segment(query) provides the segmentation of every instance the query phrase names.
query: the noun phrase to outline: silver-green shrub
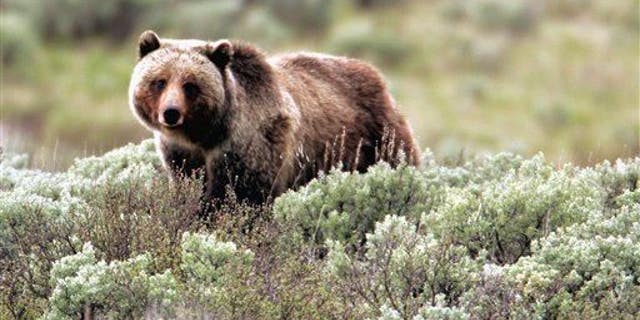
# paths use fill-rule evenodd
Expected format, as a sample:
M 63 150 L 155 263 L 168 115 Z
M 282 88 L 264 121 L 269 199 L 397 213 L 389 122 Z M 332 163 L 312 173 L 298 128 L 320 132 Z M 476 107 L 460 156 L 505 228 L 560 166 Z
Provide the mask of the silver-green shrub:
M 79 253 L 64 257 L 54 263 L 51 270 L 50 283 L 53 290 L 49 300 L 49 307 L 45 319 L 72 319 L 88 314 L 110 318 L 140 318 L 144 316 L 164 316 L 175 317 L 177 313 L 181 315 L 202 316 L 218 318 L 233 318 L 239 316 L 230 306 L 240 307 L 243 297 L 235 295 L 230 289 L 237 285 L 241 275 L 249 271 L 254 257 L 251 251 L 238 249 L 235 243 L 218 241 L 214 235 L 185 232 L 182 236 L 180 262 L 179 266 L 175 271 L 178 276 L 168 269 L 162 272 L 153 272 L 154 257 L 148 253 L 142 254 L 123 261 L 114 260 L 108 263 L 103 260 L 98 261 L 95 248 L 89 243 L 85 244 Z
M 51 284 L 54 289 L 49 300 L 50 308 L 44 318 L 49 319 L 73 319 L 84 316 L 88 313 L 94 316 L 103 316 L 109 318 L 141 318 L 147 310 L 153 307 L 154 311 L 168 309 L 177 298 L 177 282 L 169 270 L 162 273 L 154 274 L 150 273 L 151 257 L 148 253 L 122 261 L 114 261 L 107 263 L 103 260 L 97 261 L 94 248 L 88 243 L 83 246 L 82 251 L 74 255 L 65 257 L 54 263 L 51 273 Z
M 325 271 L 331 276 L 330 284 L 348 301 L 355 301 L 352 312 L 366 317 L 376 316 L 408 318 L 427 312 L 437 318 L 438 310 L 464 318 L 594 317 L 610 313 L 623 317 L 633 315 L 638 309 L 639 287 L 637 269 L 640 252 L 635 228 L 640 224 L 639 186 L 640 158 L 601 164 L 591 168 L 580 168 L 568 165 L 559 168 L 545 161 L 541 155 L 528 159 L 508 154 L 477 157 L 455 168 L 440 165 L 427 153 L 423 169 L 391 169 L 382 165 L 374 168 L 364 175 L 333 173 L 298 191 L 278 198 L 274 207 L 276 219 L 293 227 L 289 238 L 318 244 L 321 239 L 329 249 Z M 397 201 L 407 194 L 418 194 L 419 204 Z M 441 278 L 429 275 L 436 265 Z M 435 263 L 427 258 L 442 257 L 445 262 Z M 370 192 L 372 184 L 384 192 Z M 412 191 L 397 186 L 401 180 Z M 437 304 L 437 296 L 445 304 Z
M 476 283 L 475 276 L 480 267 L 468 254 L 464 247 L 439 242 L 428 230 L 427 226 L 420 224 L 416 226 L 404 217 L 389 215 L 381 222 L 376 223 L 375 232 L 367 234 L 364 257 L 358 257 L 347 254 L 343 245 L 338 241 L 329 241 L 330 250 L 327 259 L 327 274 L 334 277 L 333 284 L 338 292 L 344 295 L 345 299 L 356 302 L 360 307 L 359 313 L 368 316 L 375 315 L 376 311 L 386 308 L 391 308 L 405 319 L 421 313 L 434 313 L 435 309 L 424 309 L 442 307 L 442 301 L 446 300 L 448 305 L 452 305 L 460 295 Z
M 153 260 L 152 267 L 156 270 L 171 264 L 170 257 L 175 256 L 170 248 L 179 246 L 179 237 L 194 219 L 194 208 L 199 208 L 199 194 L 192 191 L 200 189 L 199 183 L 170 184 L 164 173 L 158 170 L 159 162 L 152 141 L 148 140 L 138 145 L 132 144 L 110 152 L 101 157 L 91 157 L 77 161 L 68 171 L 60 173 L 49 173 L 24 168 L 26 160 L 22 157 L 4 155 L 0 164 L 0 271 L 4 276 L 0 278 L 1 297 L 14 317 L 31 317 L 44 310 L 47 298 L 52 295 L 53 286 L 47 279 L 55 261 L 65 256 L 81 252 L 83 241 L 90 241 L 102 249 L 100 258 L 109 260 L 125 260 L 150 251 L 164 258 Z
M 633 318 L 640 309 L 640 272 L 637 267 L 640 263 L 640 204 L 636 203 L 633 207 L 624 207 L 614 212 L 609 216 L 596 213 L 583 223 L 560 229 L 534 243 L 531 256 L 524 257 L 512 265 L 504 266 L 487 265 L 481 274 L 483 285 L 467 292 L 463 300 L 466 309 L 479 318 L 604 318 Z
M 547 234 L 556 228 L 585 220 L 590 212 L 602 209 L 602 194 L 596 189 L 597 183 L 588 177 L 575 176 L 579 171 L 569 166 L 556 170 L 541 157 L 537 156 L 529 160 L 524 160 L 515 168 L 512 163 L 506 166 L 500 162 L 484 162 L 488 167 L 480 166 L 474 181 L 463 187 L 450 187 L 446 189 L 446 201 L 440 206 L 423 217 L 436 234 L 467 247 L 473 256 L 485 249 L 491 260 L 498 263 L 512 263 L 522 256 L 529 254 L 531 241 Z
M 218 241 L 214 235 L 185 233 L 182 239 L 182 261 L 180 265 L 180 270 L 184 278 L 186 293 L 195 304 L 197 309 L 202 309 L 206 315 L 216 318 L 236 318 L 240 313 L 236 313 L 250 288 L 246 287 L 246 293 L 232 291 L 243 286 L 239 283 L 250 270 L 254 255 L 250 250 L 239 249 L 235 243 Z
M 338 240 L 349 246 L 359 246 L 365 239 L 365 234 L 373 230 L 374 224 L 388 215 L 411 216 L 415 219 L 423 212 L 428 211 L 443 200 L 443 184 L 435 179 L 426 179 L 417 167 L 403 166 L 393 170 L 384 162 L 370 168 L 367 174 L 348 173 L 335 171 L 312 182 L 297 192 L 289 192 L 277 199 L 274 205 L 275 218 L 282 222 L 297 227 L 297 238 L 311 239 L 317 243 L 322 243 L 327 239 Z
M 150 140 L 141 144 L 126 146 L 101 156 L 79 160 L 66 172 L 52 173 L 29 169 L 26 157 L 3 154 L 0 158 L 0 318 L 216 318 L 394 319 L 635 318 L 640 306 L 640 158 L 624 159 L 588 167 L 549 164 L 542 155 L 527 158 L 507 153 L 461 158 L 451 162 L 440 161 L 430 152 L 425 152 L 422 167 L 376 165 L 363 174 L 334 171 L 280 197 L 271 205 L 257 207 L 229 202 L 206 218 L 199 218 L 201 181 L 190 179 L 170 181 L 161 167 Z

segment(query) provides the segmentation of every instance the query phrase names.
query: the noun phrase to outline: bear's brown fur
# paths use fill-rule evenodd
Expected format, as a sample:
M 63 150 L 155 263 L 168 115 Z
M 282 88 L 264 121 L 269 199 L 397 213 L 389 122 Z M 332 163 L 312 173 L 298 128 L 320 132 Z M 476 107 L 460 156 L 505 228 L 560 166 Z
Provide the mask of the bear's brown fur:
M 254 46 L 240 42 L 161 39 L 150 30 L 141 35 L 139 42 L 139 59 L 132 76 L 129 92 L 131 108 L 142 124 L 154 132 L 158 148 L 165 164 L 174 174 L 190 174 L 203 167 L 206 185 L 205 198 L 212 200 L 224 197 L 226 186 L 230 185 L 240 199 L 260 203 L 287 190 L 305 184 L 323 170 L 336 166 L 342 169 L 362 172 L 380 159 L 396 166 L 403 158 L 408 164 L 417 165 L 421 157 L 410 127 L 400 114 L 380 74 L 370 65 L 354 59 L 309 53 L 298 53 L 267 57 Z

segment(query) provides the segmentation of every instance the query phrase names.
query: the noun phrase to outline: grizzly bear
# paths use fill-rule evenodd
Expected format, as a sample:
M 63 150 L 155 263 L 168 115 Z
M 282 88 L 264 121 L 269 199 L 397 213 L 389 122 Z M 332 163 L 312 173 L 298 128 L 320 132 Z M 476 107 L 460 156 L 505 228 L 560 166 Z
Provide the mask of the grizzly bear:
M 355 59 L 312 53 L 294 53 L 267 57 L 261 50 L 245 42 L 160 39 L 153 31 L 146 31 L 139 37 L 137 62 L 132 75 L 129 91 L 130 107 L 141 123 L 153 132 L 164 164 L 173 175 L 191 175 L 201 171 L 204 175 L 204 199 L 219 200 L 231 189 L 239 199 L 260 204 L 290 189 L 303 185 L 313 179 L 320 172 L 336 167 L 342 170 L 364 172 L 377 161 L 387 161 L 394 166 L 402 162 L 417 166 L 420 160 L 420 154 L 410 127 L 401 115 L 380 74 L 371 65 Z

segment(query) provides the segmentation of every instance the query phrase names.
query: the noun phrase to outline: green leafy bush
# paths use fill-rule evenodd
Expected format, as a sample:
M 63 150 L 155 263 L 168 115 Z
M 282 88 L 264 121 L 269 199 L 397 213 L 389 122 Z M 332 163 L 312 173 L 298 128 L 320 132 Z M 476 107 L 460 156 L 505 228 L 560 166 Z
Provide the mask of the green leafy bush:
M 273 15 L 290 26 L 293 30 L 302 31 L 308 33 L 317 34 L 327 29 L 331 24 L 334 16 L 332 11 L 335 4 L 335 0 L 268 0 L 263 3 Z
M 7 0 L 6 4 L 8 8 L 17 10 L 29 18 L 33 24 L 46 39 L 66 39 L 73 38 L 80 39 L 101 34 L 107 35 L 113 40 L 122 40 L 128 36 L 143 15 L 145 9 L 151 9 L 151 2 L 147 0 L 124 0 L 108 1 L 90 0 L 84 1 L 62 0 L 53 0 L 45 2 L 30 0 L 23 1 Z
M 237 26 L 236 20 L 238 19 L 242 9 L 239 1 L 222 0 L 217 2 L 213 5 L 208 1 L 195 1 L 168 3 L 164 4 L 165 9 L 157 8 L 149 12 L 147 29 L 174 30 L 180 30 L 180 34 L 172 36 L 202 39 L 210 39 L 227 38 Z M 208 27 L 203 28 L 204 24 Z
M 369 8 L 382 7 L 395 5 L 402 4 L 403 4 L 407 1 L 401 0 L 358 0 L 357 2 L 361 7 L 365 8 Z
M 2 59 L 1 60 L 3 66 L 15 64 L 19 66 L 21 71 L 28 72 L 29 68 L 25 67 L 30 63 L 33 63 L 39 52 L 40 48 L 39 37 L 34 29 L 24 17 L 13 13 L 2 12 L 0 15 L 0 38 L 2 39 L 1 50 Z
M 381 65 L 389 67 L 398 67 L 411 58 L 419 57 L 417 46 L 405 40 L 390 30 L 376 30 L 368 24 L 356 23 L 351 23 L 333 32 L 329 46 L 333 52 L 337 54 L 364 59 L 375 62 L 377 65 Z
M 25 156 L 0 155 L 0 317 L 70 319 L 88 316 L 99 318 L 367 318 L 391 319 L 634 318 L 640 307 L 640 158 L 604 162 L 592 167 L 556 166 L 539 155 L 529 159 L 506 153 L 468 158 L 445 164 L 426 151 L 421 168 L 377 164 L 364 174 L 334 171 L 276 199 L 273 205 L 253 207 L 230 198 L 208 219 L 197 219 L 202 181 L 187 178 L 170 181 L 162 170 L 150 140 L 138 145 L 129 145 L 100 156 L 78 160 L 67 172 L 51 173 L 28 169 Z
M 463 1 L 458 0 L 451 1 L 443 5 L 443 15 L 448 18 L 454 20 L 461 20 L 466 19 L 482 28 L 486 28 L 492 30 L 502 30 L 519 33 L 529 32 L 537 26 L 541 9 L 541 5 L 534 1 L 522 0 L 481 0 Z

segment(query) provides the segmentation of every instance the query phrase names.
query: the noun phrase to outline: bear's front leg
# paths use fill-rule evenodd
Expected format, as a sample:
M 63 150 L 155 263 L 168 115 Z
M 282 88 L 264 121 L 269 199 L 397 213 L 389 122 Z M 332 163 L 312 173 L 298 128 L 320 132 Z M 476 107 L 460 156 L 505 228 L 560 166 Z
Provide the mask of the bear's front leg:
M 189 149 L 161 138 L 159 138 L 158 148 L 165 166 L 170 172 L 173 178 L 176 179 L 187 177 L 191 177 L 202 178 L 205 174 L 205 159 L 201 151 L 194 149 Z
M 205 195 L 205 199 L 213 203 L 220 204 L 226 197 L 229 191 L 234 193 L 236 201 L 245 202 L 252 204 L 262 204 L 268 199 L 273 183 L 269 176 L 248 166 L 243 157 L 233 152 L 211 152 L 207 157 L 207 181 Z
M 170 173 L 171 177 L 175 180 L 179 181 L 185 178 L 194 178 L 199 179 L 203 182 L 200 196 L 201 198 L 201 206 L 198 215 L 201 217 L 206 217 L 211 208 L 209 201 L 208 191 L 210 182 L 205 168 L 206 162 L 204 155 L 197 149 L 190 149 L 157 137 L 157 145 L 164 165 Z

